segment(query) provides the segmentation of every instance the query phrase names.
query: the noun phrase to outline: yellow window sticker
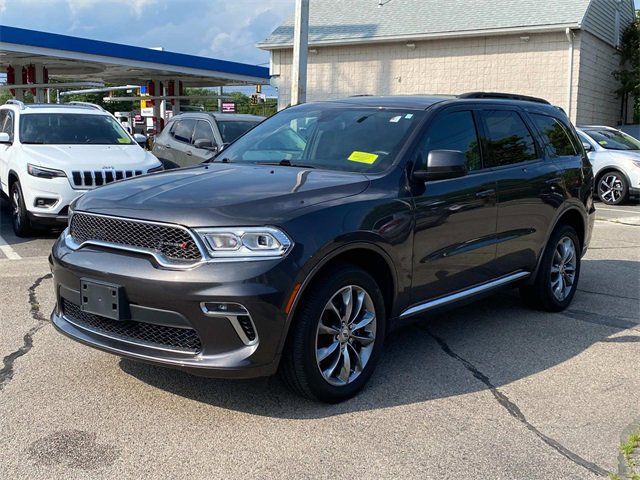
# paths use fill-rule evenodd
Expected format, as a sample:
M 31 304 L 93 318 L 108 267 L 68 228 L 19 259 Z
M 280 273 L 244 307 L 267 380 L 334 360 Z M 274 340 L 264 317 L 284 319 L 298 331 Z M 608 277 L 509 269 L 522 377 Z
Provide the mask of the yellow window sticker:
M 358 151 L 353 151 L 351 155 L 347 158 L 350 161 L 372 165 L 378 159 L 378 155 L 370 153 Z
M 120 137 L 117 139 L 119 143 L 124 144 L 129 143 L 129 139 L 127 138 Z
M 609 143 L 608 142 L 604 140 L 602 140 L 598 142 L 600 145 L 605 146 Z

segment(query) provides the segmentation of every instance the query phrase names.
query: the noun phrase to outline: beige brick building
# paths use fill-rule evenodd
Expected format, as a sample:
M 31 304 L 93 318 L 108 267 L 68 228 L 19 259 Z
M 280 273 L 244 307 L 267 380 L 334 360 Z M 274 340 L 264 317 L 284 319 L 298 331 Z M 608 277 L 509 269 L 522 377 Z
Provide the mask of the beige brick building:
M 610 73 L 619 68 L 616 47 L 621 30 L 633 20 L 634 12 L 633 0 L 491 0 L 381 0 L 381 7 L 376 0 L 311 0 L 307 100 L 312 101 L 362 94 L 410 94 L 427 93 L 456 94 L 472 91 L 498 91 L 543 97 L 566 110 L 575 123 L 617 125 L 621 115 L 621 104 L 614 92 L 618 85 Z M 279 92 L 279 106 L 283 109 L 290 101 L 293 26 L 290 18 L 258 46 L 271 52 L 271 74 Z

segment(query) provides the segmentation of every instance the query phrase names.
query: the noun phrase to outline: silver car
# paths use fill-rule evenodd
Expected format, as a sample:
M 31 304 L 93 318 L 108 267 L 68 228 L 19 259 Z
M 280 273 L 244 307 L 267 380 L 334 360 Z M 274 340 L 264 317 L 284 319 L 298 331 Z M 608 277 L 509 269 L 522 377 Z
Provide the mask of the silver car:
M 600 126 L 585 126 L 577 128 L 577 131 L 593 167 L 596 185 L 596 191 L 601 201 L 608 205 L 620 205 L 631 197 L 637 197 L 640 193 L 640 141 L 629 135 L 612 127 Z
M 186 112 L 173 117 L 155 140 L 152 152 L 162 163 L 166 169 L 188 166 L 198 164 L 211 157 L 226 145 L 232 142 L 262 121 L 264 117 L 260 116 L 241 114 L 223 114 L 207 112 Z

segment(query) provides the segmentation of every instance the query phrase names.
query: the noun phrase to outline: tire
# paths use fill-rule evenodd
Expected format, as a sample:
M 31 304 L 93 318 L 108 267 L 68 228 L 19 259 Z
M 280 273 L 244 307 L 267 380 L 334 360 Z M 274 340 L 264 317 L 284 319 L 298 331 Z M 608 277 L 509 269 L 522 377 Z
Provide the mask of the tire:
M 362 269 L 349 265 L 343 265 L 321 275 L 320 279 L 310 285 L 292 321 L 292 325 L 280 367 L 280 373 L 286 385 L 296 393 L 313 400 L 329 403 L 342 402 L 356 395 L 369 380 L 382 353 L 386 329 L 386 315 L 382 293 L 374 279 Z M 362 305 L 360 309 L 352 309 L 350 320 L 351 325 L 367 325 L 352 330 L 343 326 L 346 310 L 343 300 L 350 295 L 353 301 L 352 306 Z M 363 339 L 363 343 L 358 343 L 357 338 Z M 328 304 L 333 301 L 334 308 Z M 337 342 L 337 347 L 331 350 Z M 357 367 L 364 364 L 364 368 Z
M 33 232 L 33 227 L 28 215 L 21 188 L 20 182 L 16 180 L 11 186 L 9 199 L 10 201 L 12 224 L 15 235 L 19 237 L 29 237 Z
M 560 225 L 552 234 L 545 248 L 538 272 L 533 284 L 521 287 L 521 294 L 526 303 L 532 308 L 552 312 L 559 312 L 565 310 L 571 303 L 576 292 L 579 279 L 581 263 L 581 245 L 577 234 L 574 228 L 568 225 Z M 573 248 L 573 256 L 561 260 L 562 252 L 561 241 L 566 246 L 570 242 Z M 574 276 L 569 283 L 572 272 Z
M 627 201 L 629 192 L 628 187 L 628 183 L 625 176 L 621 173 L 617 171 L 609 171 L 601 176 L 599 179 L 597 188 L 599 197 L 602 202 L 608 205 L 619 205 Z

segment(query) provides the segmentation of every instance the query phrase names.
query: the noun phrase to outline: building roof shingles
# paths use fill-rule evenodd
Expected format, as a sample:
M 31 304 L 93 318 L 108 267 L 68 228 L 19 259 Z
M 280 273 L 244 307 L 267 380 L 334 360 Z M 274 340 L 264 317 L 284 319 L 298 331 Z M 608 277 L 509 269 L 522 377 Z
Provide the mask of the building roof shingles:
M 407 38 L 443 34 L 489 31 L 503 29 L 525 30 L 529 28 L 551 26 L 580 26 L 591 0 L 387 0 L 382 0 L 382 6 L 378 7 L 378 0 L 310 0 L 309 45 L 326 42 L 374 41 L 380 39 L 403 37 Z M 264 48 L 291 45 L 293 36 L 293 19 L 292 15 L 258 46 Z

